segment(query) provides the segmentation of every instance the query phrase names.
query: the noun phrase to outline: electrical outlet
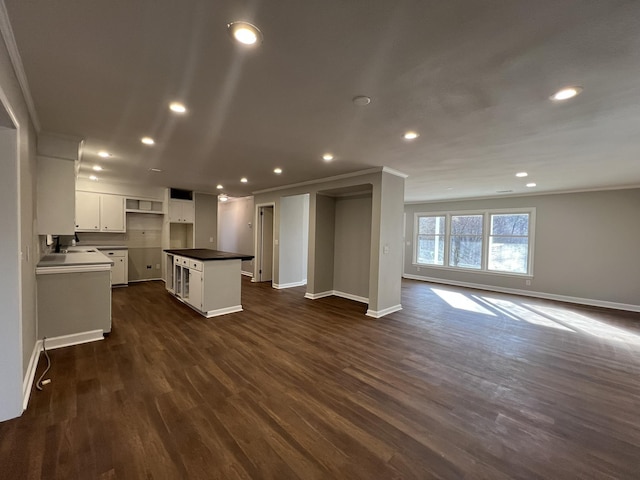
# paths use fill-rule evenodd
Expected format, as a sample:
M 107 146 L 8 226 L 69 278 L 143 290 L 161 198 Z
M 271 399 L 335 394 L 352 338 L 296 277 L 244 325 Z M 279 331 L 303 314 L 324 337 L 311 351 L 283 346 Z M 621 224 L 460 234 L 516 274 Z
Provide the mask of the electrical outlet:
M 209 242 L 212 243 L 213 243 L 214 239 L 214 237 L 209 237 Z
M 528 280 L 528 278 L 525 282 L 526 286 L 531 286 L 531 280 Z

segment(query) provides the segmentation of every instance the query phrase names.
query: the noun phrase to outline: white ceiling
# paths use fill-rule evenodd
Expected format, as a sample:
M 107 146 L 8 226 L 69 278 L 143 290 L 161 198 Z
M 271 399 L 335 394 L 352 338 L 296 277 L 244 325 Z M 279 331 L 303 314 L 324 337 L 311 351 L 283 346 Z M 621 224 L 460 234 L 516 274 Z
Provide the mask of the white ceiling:
M 406 173 L 406 201 L 493 196 L 499 191 L 512 190 L 512 194 L 636 186 L 640 185 L 640 2 L 636 0 L 324 0 L 320 1 L 168 0 L 5 0 L 42 131 L 82 136 L 86 139 L 80 175 L 88 176 L 95 162 L 105 166 L 100 179 L 216 192 L 218 182 L 234 197 L 255 191 L 384 165 Z M 225 24 L 238 20 L 253 22 L 263 31 L 264 43 L 248 50 L 232 43 Z M 554 104 L 548 96 L 567 85 L 582 85 L 585 91 L 573 100 Z M 180 118 L 167 109 L 169 101 L 184 101 L 190 112 Z M 350 101 L 358 94 L 372 97 L 371 105 L 359 108 Z M 401 139 L 409 128 L 421 133 L 413 143 Z M 143 135 L 155 137 L 157 144 L 150 148 L 139 143 Z M 104 148 L 115 155 L 105 162 L 95 154 Z M 336 155 L 330 164 L 320 158 L 326 150 Z M 515 178 L 516 171 L 530 172 L 527 179 Z M 279 177 L 271 172 L 276 166 L 285 170 Z M 534 190 L 523 185 L 530 181 L 538 183 Z M 243 175 L 250 179 L 246 185 L 238 181 Z

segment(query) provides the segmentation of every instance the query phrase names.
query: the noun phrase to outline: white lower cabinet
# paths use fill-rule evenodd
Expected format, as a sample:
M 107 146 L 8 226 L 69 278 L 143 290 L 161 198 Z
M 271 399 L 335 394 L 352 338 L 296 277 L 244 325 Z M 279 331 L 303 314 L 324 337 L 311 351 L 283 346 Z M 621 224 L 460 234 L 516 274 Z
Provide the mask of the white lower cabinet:
M 120 250 L 102 250 L 100 251 L 114 262 L 111 273 L 111 285 L 128 285 L 128 250 L 118 249 Z

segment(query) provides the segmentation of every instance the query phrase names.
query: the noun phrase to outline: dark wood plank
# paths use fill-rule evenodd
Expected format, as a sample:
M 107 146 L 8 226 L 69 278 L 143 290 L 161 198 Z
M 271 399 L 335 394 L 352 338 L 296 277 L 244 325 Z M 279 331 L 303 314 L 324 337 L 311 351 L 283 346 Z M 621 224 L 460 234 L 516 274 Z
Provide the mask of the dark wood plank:
M 304 288 L 278 290 L 243 279 L 243 312 L 207 320 L 169 295 L 160 281 L 137 284 L 113 291 L 113 333 L 104 341 L 51 351 L 51 383 L 41 392 L 35 390 L 23 417 L 0 424 L 0 479 L 115 478 L 272 479 L 377 478 L 461 479 L 640 478 L 640 314 L 579 306 L 403 280 L 403 310 L 376 321 L 365 316 L 365 305 L 338 298 L 304 299 Z M 38 375 L 46 364 L 41 358 Z

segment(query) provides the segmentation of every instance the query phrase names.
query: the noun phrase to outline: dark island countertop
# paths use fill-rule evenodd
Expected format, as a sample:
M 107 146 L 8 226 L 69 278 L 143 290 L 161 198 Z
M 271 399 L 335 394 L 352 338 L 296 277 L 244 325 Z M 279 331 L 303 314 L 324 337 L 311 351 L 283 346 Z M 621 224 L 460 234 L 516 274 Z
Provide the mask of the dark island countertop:
M 209 249 L 168 249 L 163 251 L 170 254 L 182 256 L 202 261 L 223 260 L 233 260 L 238 259 L 243 261 L 252 260 L 255 256 L 250 255 L 228 252 Z

